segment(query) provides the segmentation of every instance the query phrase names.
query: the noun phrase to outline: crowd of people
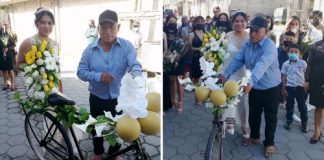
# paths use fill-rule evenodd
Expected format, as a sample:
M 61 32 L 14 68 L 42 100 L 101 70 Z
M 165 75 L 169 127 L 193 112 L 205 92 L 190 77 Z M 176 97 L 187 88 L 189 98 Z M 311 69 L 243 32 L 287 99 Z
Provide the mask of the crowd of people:
M 178 79 L 184 79 L 189 77 L 194 85 L 199 85 L 202 74 L 200 67 L 199 60 L 202 55 L 199 47 L 202 47 L 204 34 L 215 28 L 221 33 L 226 33 L 226 38 L 229 42 L 227 51 L 231 55 L 225 60 L 223 70 L 219 72 L 218 78 L 222 81 L 233 80 L 238 81 L 243 77 L 247 69 L 251 71 L 252 75 L 248 83 L 244 88 L 244 95 L 239 97 L 241 101 L 237 106 L 242 132 L 243 145 L 260 144 L 260 132 L 261 116 L 264 111 L 266 127 L 265 128 L 264 153 L 266 157 L 271 157 L 275 152 L 275 148 L 274 139 L 277 126 L 277 114 L 279 106 L 286 109 L 286 122 L 285 129 L 289 130 L 292 128 L 294 109 L 294 102 L 297 101 L 301 119 L 301 130 L 304 134 L 308 132 L 308 121 L 306 100 L 309 94 L 309 103 L 315 107 L 315 131 L 309 142 L 312 144 L 317 143 L 320 139 L 324 105 L 324 68 L 323 64 L 324 58 L 324 42 L 323 38 L 324 28 L 322 22 L 323 15 L 321 11 L 313 11 L 306 24 L 302 24 L 298 16 L 293 16 L 287 21 L 278 41 L 276 36 L 273 31 L 274 22 L 271 16 L 261 14 L 254 17 L 250 20 L 250 16 L 244 12 L 239 10 L 230 15 L 221 11 L 219 7 L 213 9 L 213 17 L 208 16 L 205 18 L 201 16 L 192 17 L 184 16 L 181 19 L 181 25 L 177 25 L 177 17 L 173 15 L 167 15 L 164 21 L 163 30 L 164 34 L 163 39 L 164 44 L 163 51 L 165 57 L 170 54 L 169 48 L 178 39 L 182 39 L 185 43 L 184 54 L 180 54 L 176 59 L 178 63 L 177 67 L 170 71 L 164 69 L 163 80 L 163 91 L 164 115 L 171 108 L 176 108 L 178 113 L 182 112 L 186 109 L 183 105 L 184 87 L 180 84 Z M 196 99 L 195 101 L 196 105 L 203 105 Z M 306 43 L 306 39 L 310 37 L 312 41 Z M 311 37 L 314 34 L 321 39 Z

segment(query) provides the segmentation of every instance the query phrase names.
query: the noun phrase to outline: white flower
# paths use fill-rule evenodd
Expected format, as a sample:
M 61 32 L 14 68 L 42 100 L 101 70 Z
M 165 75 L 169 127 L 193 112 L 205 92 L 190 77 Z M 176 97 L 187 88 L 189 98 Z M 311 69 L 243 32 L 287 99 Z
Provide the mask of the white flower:
M 36 67 L 37 69 L 37 66 L 34 62 L 31 66 L 31 68 L 35 69 Z
M 56 52 L 53 56 L 53 57 L 58 64 L 59 61 L 59 57 L 57 53 Z
M 49 81 L 44 79 L 42 79 L 41 82 L 42 85 L 44 85 L 48 84 Z
M 58 93 L 59 92 L 58 88 L 55 87 L 51 89 L 51 93 Z
M 86 126 L 87 128 L 87 126 L 92 124 L 98 121 L 90 115 L 89 114 L 89 119 L 87 120 L 85 124 Z
M 213 103 L 209 101 L 210 102 L 206 102 L 205 104 L 206 108 L 213 108 L 214 106 L 214 104 Z
M 54 58 L 50 57 L 46 57 L 45 61 L 46 67 L 46 69 L 51 71 L 55 70 L 56 64 L 56 62 Z
M 217 90 L 221 88 L 221 87 L 216 84 L 216 83 L 218 80 L 218 78 L 208 77 L 207 80 L 204 81 L 205 85 L 210 89 L 214 91 L 215 90 Z
M 44 63 L 43 59 L 38 59 L 36 62 L 37 65 L 43 65 Z
M 33 78 L 31 77 L 27 77 L 26 81 L 26 85 L 29 86 L 33 83 Z
M 51 57 L 51 55 L 49 51 L 44 51 L 44 55 L 47 57 Z
M 45 73 L 45 68 L 44 67 L 40 67 L 39 71 L 41 75 L 42 74 Z
M 211 47 L 210 50 L 213 51 L 217 51 L 220 47 L 215 45 Z
M 33 69 L 29 66 L 25 66 L 27 67 L 24 67 L 24 71 L 27 73 L 31 72 L 32 70 Z
M 42 91 L 36 91 L 34 94 L 34 98 L 37 100 L 43 100 L 45 97 L 45 93 Z
M 38 84 L 36 84 L 33 86 L 35 91 L 40 91 L 41 90 L 41 86 Z
M 123 114 L 121 115 L 115 115 L 115 117 L 113 117 L 110 111 L 106 112 L 107 111 L 104 111 L 105 117 L 106 117 L 112 120 L 117 122 L 119 118 L 123 116 Z
M 227 49 L 228 45 L 228 40 L 227 39 L 223 39 L 222 42 L 224 48 Z
M 28 97 L 33 97 L 34 93 L 34 89 L 32 88 L 31 87 L 28 91 Z
M 32 74 L 33 79 L 34 78 L 37 78 L 39 75 L 39 73 L 36 69 Z
M 216 39 L 213 37 L 211 37 L 210 40 L 210 42 L 216 42 Z
M 106 129 L 107 129 L 111 128 L 104 123 L 101 124 L 99 124 L 95 125 L 96 135 L 99 137 L 103 136 L 102 135 L 102 131 Z
M 200 52 L 203 53 L 207 50 L 205 49 L 207 48 L 203 47 L 201 49 L 200 47 Z
M 210 47 L 211 46 L 210 43 L 206 43 L 205 45 L 206 47 Z

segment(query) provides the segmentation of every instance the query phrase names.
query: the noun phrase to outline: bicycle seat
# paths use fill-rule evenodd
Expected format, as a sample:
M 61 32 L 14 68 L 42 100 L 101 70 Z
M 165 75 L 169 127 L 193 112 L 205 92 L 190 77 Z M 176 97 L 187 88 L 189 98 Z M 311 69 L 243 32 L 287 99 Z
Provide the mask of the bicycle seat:
M 52 93 L 54 94 L 49 95 L 48 99 L 48 103 L 51 105 L 56 106 L 71 105 L 75 105 L 75 102 L 66 98 L 65 98 L 58 94 L 56 93 Z

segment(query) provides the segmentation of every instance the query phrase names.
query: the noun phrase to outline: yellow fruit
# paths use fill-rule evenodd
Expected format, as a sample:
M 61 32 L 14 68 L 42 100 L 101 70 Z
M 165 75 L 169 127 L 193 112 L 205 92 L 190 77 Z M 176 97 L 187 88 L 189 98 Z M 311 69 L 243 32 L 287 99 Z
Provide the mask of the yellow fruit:
M 235 96 L 237 95 L 239 90 L 239 86 L 237 82 L 235 81 L 227 81 L 224 85 L 224 91 L 226 94 L 226 95 L 230 97 Z
M 38 51 L 37 53 L 36 51 L 36 57 L 40 59 L 41 57 L 42 59 L 42 53 Z
M 119 137 L 124 140 L 130 142 L 128 141 L 133 141 L 137 139 L 139 137 L 141 130 L 140 124 L 139 124 L 138 120 L 132 118 L 126 115 L 125 115 L 119 119 L 116 126 L 116 130 Z
M 157 113 L 160 112 L 160 105 L 161 97 L 159 93 L 155 92 L 151 92 L 146 95 L 148 102 L 147 110 L 152 111 Z
M 55 85 L 53 81 L 50 81 L 48 84 L 48 86 L 52 89 L 54 86 L 55 88 Z
M 219 65 L 216 70 L 216 72 L 221 72 L 222 70 L 222 69 L 221 65 Z
M 141 132 L 147 135 L 152 135 L 156 134 L 160 132 L 160 115 L 154 112 L 148 111 L 148 113 L 147 117 L 143 118 L 139 118 L 138 120 L 140 124 L 141 130 Z
M 208 54 L 208 58 L 214 57 L 213 56 L 213 55 L 210 51 Z
M 209 97 L 210 93 L 210 89 L 206 88 L 208 87 L 202 86 L 200 86 L 196 88 L 195 91 L 195 96 L 197 99 L 198 100 L 202 102 L 206 101 Z
M 225 104 L 227 96 L 226 98 L 226 95 L 223 90 L 214 90 L 216 91 L 212 91 L 210 95 L 210 98 L 213 103 L 218 106 L 223 105 Z
M 44 85 L 43 87 L 45 92 L 48 92 L 49 90 L 49 86 L 48 85 Z
M 45 73 L 42 74 L 42 79 L 46 80 L 47 78 L 47 74 Z

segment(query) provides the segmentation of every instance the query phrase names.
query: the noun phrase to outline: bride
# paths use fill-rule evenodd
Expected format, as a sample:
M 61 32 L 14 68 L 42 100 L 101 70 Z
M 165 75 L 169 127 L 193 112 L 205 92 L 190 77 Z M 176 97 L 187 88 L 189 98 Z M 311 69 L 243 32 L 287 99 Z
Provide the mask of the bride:
M 239 12 L 234 13 L 232 17 L 233 29 L 234 30 L 226 34 L 226 38 L 227 38 L 229 43 L 228 46 L 228 51 L 230 54 L 229 58 L 226 59 L 224 63 L 224 67 L 222 68 L 227 68 L 227 67 L 232 60 L 236 55 L 240 49 L 245 43 L 249 38 L 249 34 L 245 29 L 247 25 L 247 14 L 241 11 L 237 11 Z M 241 127 L 242 131 L 243 141 L 243 145 L 248 145 L 249 143 L 249 136 L 248 113 L 248 95 L 244 94 L 244 95 L 239 97 L 240 102 L 238 103 L 237 107 L 230 108 L 227 109 L 229 109 L 228 113 L 232 113 L 232 117 L 231 115 L 227 120 L 227 129 L 228 131 L 233 133 L 234 131 L 234 119 L 236 111 L 236 108 L 237 108 L 239 114 Z M 245 74 L 245 70 L 246 72 L 245 66 L 243 66 L 230 77 L 229 80 L 240 81 Z

